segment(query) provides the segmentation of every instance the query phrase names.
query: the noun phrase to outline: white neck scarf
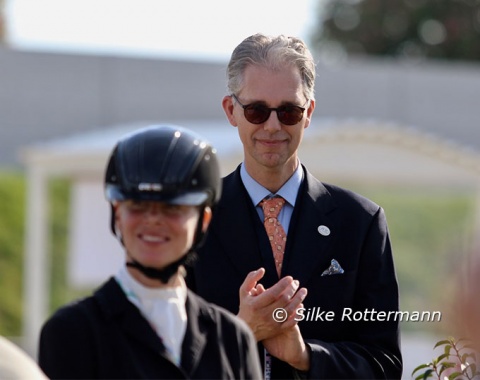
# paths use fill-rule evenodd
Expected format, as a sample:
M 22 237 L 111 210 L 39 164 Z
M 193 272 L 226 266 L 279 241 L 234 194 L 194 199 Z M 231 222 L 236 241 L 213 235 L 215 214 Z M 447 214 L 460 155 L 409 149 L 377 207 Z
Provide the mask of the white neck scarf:
M 182 277 L 181 280 L 181 285 L 176 287 L 160 288 L 148 288 L 141 284 L 132 277 L 124 265 L 114 277 L 123 290 L 127 297 L 141 312 L 150 323 L 161 339 L 166 348 L 171 360 L 179 366 L 181 359 L 181 348 L 186 329 L 187 321 L 187 317 L 185 305 L 187 294 L 187 287 Z

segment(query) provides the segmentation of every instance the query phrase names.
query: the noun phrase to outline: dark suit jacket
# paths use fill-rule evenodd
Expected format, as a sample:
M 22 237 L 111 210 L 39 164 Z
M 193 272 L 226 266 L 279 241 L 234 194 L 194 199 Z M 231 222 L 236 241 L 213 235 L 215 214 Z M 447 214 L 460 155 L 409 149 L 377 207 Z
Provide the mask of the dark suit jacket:
M 226 311 L 208 303 L 189 291 L 187 298 L 186 307 L 188 319 L 186 332 L 182 348 L 181 369 L 167 358 L 164 345 L 146 320 L 139 311 L 127 298 L 115 280 L 111 279 L 93 295 L 79 302 L 60 309 L 43 327 L 40 340 L 39 365 L 50 378 L 107 379 L 162 378 L 229 379 L 248 378 L 257 380 L 261 375 L 256 344 L 248 327 Z
M 369 200 L 349 191 L 319 182 L 304 167 L 305 179 L 299 191 L 287 236 L 282 276 L 289 275 L 300 281 L 300 285 L 308 289 L 305 305 L 304 320 L 299 323 L 302 334 L 311 351 L 311 369 L 308 376 L 314 378 L 401 378 L 402 364 L 399 342 L 399 321 L 366 321 L 368 316 L 360 321 L 348 321 L 343 313 L 368 310 L 383 311 L 397 311 L 399 306 L 399 295 L 385 215 L 381 208 Z M 249 272 L 263 266 L 267 270 L 262 282 L 266 289 L 278 281 L 271 249 L 262 223 L 241 180 L 239 168 L 224 179 L 222 198 L 215 212 L 205 244 L 199 252 L 198 261 L 187 277 L 188 285 L 207 300 L 237 313 L 239 304 L 238 289 Z M 290 377 L 293 370 L 277 360 L 273 365 L 273 377 Z M 344 274 L 321 276 L 322 272 L 329 267 L 332 259 L 336 259 L 344 270 Z M 323 311 L 335 313 L 334 321 L 321 320 L 317 315 Z M 330 234 L 322 235 L 317 228 L 322 225 L 330 228 Z

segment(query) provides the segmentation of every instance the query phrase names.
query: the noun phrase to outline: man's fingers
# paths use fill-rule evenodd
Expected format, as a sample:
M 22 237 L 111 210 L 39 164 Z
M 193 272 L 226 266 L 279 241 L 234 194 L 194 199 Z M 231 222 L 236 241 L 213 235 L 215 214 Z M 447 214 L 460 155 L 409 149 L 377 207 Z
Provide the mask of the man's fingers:
M 265 269 L 263 268 L 259 268 L 258 270 L 250 272 L 246 277 L 239 290 L 240 299 L 241 299 L 245 296 L 249 295 L 252 289 L 256 287 L 258 281 L 263 277 L 265 273 Z
M 287 320 L 286 322 L 294 320 L 295 317 L 297 317 L 297 311 L 302 308 L 304 307 L 303 302 L 306 297 L 308 293 L 308 292 L 306 288 L 302 288 L 298 290 L 298 291 L 292 299 L 290 303 L 286 306 L 284 308 L 288 316 Z M 296 323 L 298 321 L 295 321 L 291 323 L 287 323 L 287 327 L 291 325 Z
M 257 284 L 256 288 L 257 292 L 257 294 L 262 294 L 265 290 L 264 286 L 261 284 Z
M 265 291 L 268 295 L 270 303 L 275 303 L 279 307 L 285 305 L 290 302 L 290 300 L 296 293 L 299 287 L 299 282 L 291 277 L 289 276 L 283 278 L 273 286 Z
M 258 295 L 255 299 L 255 305 L 258 309 L 266 307 L 282 307 L 290 302 L 290 300 L 298 289 L 299 283 L 289 276 L 288 276 L 281 279 L 281 280 L 271 287 L 258 293 Z
M 302 304 L 308 293 L 308 290 L 305 288 L 300 288 L 291 300 L 288 306 L 289 308 L 293 308 L 295 309 L 299 308 L 301 304 Z

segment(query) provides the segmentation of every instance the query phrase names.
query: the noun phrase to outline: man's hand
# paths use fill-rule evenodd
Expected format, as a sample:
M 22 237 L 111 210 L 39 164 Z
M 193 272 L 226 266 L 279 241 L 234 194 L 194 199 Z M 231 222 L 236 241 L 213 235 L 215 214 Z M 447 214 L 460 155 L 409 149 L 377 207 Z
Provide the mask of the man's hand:
M 272 287 L 265 289 L 258 281 L 264 276 L 265 272 L 264 268 L 261 268 L 248 274 L 239 290 L 240 303 L 238 316 L 244 320 L 250 327 L 258 341 L 274 337 L 295 326 L 297 322 L 294 318 L 296 314 L 296 310 L 301 307 L 303 301 L 308 291 L 304 288 L 299 289 L 299 282 L 290 276 L 286 276 L 280 280 Z M 282 323 L 275 321 L 273 317 L 273 311 L 278 308 L 283 308 L 289 317 Z
M 265 349 L 273 356 L 289 364 L 298 370 L 306 372 L 310 367 L 310 353 L 301 335 L 298 325 L 294 324 L 291 328 L 281 330 L 279 334 L 273 337 L 263 340 L 262 343 Z

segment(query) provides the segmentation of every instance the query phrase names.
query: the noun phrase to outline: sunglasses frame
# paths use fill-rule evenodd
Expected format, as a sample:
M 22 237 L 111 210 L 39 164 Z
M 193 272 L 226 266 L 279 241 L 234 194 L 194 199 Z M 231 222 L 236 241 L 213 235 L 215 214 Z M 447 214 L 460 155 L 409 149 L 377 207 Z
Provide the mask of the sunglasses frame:
M 266 106 L 262 104 L 258 104 L 258 106 L 262 107 L 266 110 L 269 111 L 265 119 L 258 122 L 254 122 L 249 120 L 249 116 L 247 116 L 248 109 L 257 103 L 251 103 L 246 105 L 242 104 L 238 98 L 235 94 L 230 94 L 235 100 L 244 110 L 244 116 L 250 123 L 258 125 L 264 123 L 268 120 L 270 116 L 272 111 L 276 112 L 278 120 L 285 125 L 296 125 L 302 120 L 306 107 L 305 107 L 309 100 L 306 101 L 303 107 L 295 105 L 283 105 L 279 107 L 275 108 L 271 108 Z M 286 123 L 281 120 L 283 118 L 281 113 L 284 109 L 289 107 L 294 109 L 301 110 L 301 112 L 299 120 L 293 123 Z

